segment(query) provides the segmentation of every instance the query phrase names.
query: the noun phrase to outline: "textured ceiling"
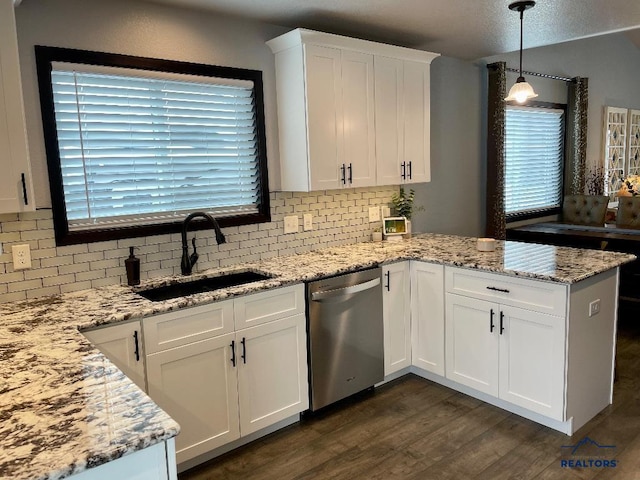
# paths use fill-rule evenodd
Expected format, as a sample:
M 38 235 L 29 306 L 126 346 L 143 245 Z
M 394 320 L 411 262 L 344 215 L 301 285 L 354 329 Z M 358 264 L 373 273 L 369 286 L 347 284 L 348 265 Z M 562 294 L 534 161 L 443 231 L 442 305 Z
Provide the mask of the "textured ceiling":
M 509 0 L 148 0 L 185 7 L 204 9 L 294 28 L 302 27 L 427 50 L 458 58 L 471 59 L 517 50 L 519 46 L 519 14 L 508 9 Z M 617 31 L 640 28 L 640 0 L 539 0 L 534 8 L 524 13 L 524 48 L 530 48 Z

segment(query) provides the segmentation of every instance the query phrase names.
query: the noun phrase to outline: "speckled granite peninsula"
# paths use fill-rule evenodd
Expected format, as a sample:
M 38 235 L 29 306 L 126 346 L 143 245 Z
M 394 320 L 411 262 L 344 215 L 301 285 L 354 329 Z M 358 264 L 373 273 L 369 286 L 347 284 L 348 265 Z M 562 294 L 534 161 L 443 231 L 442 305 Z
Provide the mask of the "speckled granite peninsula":
M 430 234 L 395 243 L 366 243 L 334 248 L 202 273 L 188 278 L 174 277 L 144 282 L 137 290 L 155 287 L 205 276 L 245 270 L 263 272 L 274 277 L 268 280 L 156 303 L 145 299 L 128 286 L 114 286 L 24 302 L 0 304 L 0 478 L 23 479 L 60 479 L 177 435 L 179 427 L 141 391 L 88 342 L 78 329 L 139 317 L 333 275 L 395 261 L 413 259 L 569 284 L 575 283 L 633 260 L 634 255 L 511 242 L 498 242 L 495 252 L 477 252 L 475 238 Z

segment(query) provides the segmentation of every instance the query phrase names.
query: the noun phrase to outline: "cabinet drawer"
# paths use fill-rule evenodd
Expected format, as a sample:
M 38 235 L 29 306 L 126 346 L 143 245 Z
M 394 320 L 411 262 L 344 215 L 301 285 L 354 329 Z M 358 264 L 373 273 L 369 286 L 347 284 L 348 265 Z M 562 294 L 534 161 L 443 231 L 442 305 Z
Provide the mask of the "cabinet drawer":
M 502 304 L 515 306 L 535 311 L 564 317 L 566 312 L 566 303 L 567 289 L 565 285 L 551 283 L 538 280 L 518 278 L 509 276 L 466 269 L 447 267 L 445 271 L 445 284 L 446 292 L 485 300 L 498 302 Z
M 220 335 L 234 331 L 233 306 L 233 299 L 166 313 L 143 319 L 144 339 L 146 353 L 151 354 Z
M 294 286 L 276 289 L 242 297 L 236 298 L 234 306 L 235 314 L 235 328 L 237 330 L 298 314 L 305 313 L 305 308 L 304 285 L 300 284 Z

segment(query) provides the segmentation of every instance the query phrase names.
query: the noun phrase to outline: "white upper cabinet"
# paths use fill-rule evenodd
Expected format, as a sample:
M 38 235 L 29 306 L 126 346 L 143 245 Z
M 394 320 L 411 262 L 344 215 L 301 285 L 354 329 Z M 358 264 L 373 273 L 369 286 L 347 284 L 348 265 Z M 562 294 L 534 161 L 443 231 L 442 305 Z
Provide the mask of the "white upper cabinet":
M 302 29 L 298 29 L 267 42 L 275 55 L 282 191 L 309 191 L 350 187 L 360 187 L 429 181 L 429 87 L 429 64 L 437 54 Z
M 0 165 L 2 172 L 0 176 L 0 213 L 14 213 L 26 211 L 31 211 L 35 209 L 32 186 L 25 123 L 25 118 L 21 83 L 14 9 L 12 0 L 0 0 Z
M 375 94 L 377 181 L 379 185 L 392 184 L 430 182 L 430 64 L 376 55 L 375 60 Z

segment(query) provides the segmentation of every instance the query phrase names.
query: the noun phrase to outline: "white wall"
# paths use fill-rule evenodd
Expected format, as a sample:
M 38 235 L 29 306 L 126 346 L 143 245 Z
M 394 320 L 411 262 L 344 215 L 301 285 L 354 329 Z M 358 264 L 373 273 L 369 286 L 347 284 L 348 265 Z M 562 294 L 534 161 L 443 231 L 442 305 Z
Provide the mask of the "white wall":
M 277 190 L 280 184 L 274 56 L 264 42 L 285 32 L 287 28 L 218 15 L 201 11 L 182 9 L 145 2 L 121 0 L 59 0 L 53 1 L 27 0 L 16 8 L 16 16 L 31 163 L 38 208 L 51 206 L 33 47 L 37 45 L 63 47 L 252 69 L 263 71 L 266 128 L 270 189 Z
M 486 96 L 483 92 L 482 84 L 485 73 L 484 69 L 466 61 L 442 56 L 435 59 L 431 65 L 431 183 L 413 185 L 416 192 L 416 205 L 424 206 L 425 210 L 414 214 L 412 225 L 414 231 L 443 233 L 476 236 L 481 236 L 484 230 L 486 170 L 483 162 L 482 105 Z

